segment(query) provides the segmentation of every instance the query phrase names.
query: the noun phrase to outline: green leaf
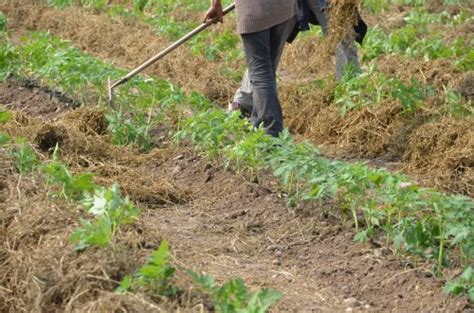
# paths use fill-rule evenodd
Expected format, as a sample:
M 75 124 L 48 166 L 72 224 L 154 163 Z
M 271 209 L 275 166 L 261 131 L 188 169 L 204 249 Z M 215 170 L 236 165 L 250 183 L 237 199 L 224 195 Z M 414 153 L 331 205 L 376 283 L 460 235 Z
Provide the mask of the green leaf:
M 77 191 L 78 192 L 92 192 L 96 187 L 96 186 L 93 181 L 94 175 L 89 173 L 84 173 L 86 174 L 82 174 L 75 176 L 72 180 L 72 185 Z
M 0 132 L 0 146 L 2 146 L 10 142 L 11 141 L 11 137 L 8 135 L 4 133 Z
M 462 272 L 461 279 L 467 282 L 473 281 L 474 283 L 474 271 L 473 267 L 469 266 Z
M 129 292 L 132 287 L 133 281 L 133 279 L 131 275 L 126 275 L 122 280 L 119 285 L 116 289 L 115 291 L 118 293 L 124 293 Z
M 3 124 L 7 122 L 12 118 L 13 114 L 9 111 L 0 111 L 0 124 Z
M 280 292 L 268 289 L 264 289 L 254 294 L 249 302 L 248 309 L 249 307 L 249 312 L 255 312 L 262 313 L 266 312 L 270 307 L 278 302 L 284 295 Z
M 212 276 L 208 275 L 200 275 L 190 270 L 188 272 L 191 276 L 194 282 L 198 284 L 199 287 L 209 292 L 209 291 L 213 291 L 216 287 L 217 285 L 214 278 Z

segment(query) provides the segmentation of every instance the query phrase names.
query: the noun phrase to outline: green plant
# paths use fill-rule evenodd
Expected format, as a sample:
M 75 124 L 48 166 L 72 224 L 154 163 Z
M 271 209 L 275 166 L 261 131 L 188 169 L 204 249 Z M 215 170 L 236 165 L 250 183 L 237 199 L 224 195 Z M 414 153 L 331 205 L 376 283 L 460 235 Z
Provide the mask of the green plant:
M 9 143 L 11 141 L 11 137 L 9 135 L 2 132 L 0 132 L 0 147 L 5 145 Z
M 234 112 L 229 115 L 220 110 L 209 110 L 195 114 L 184 121 L 181 126 L 181 130 L 176 133 L 175 138 L 179 140 L 188 136 L 201 147 L 208 157 L 215 158 L 219 155 L 220 151 L 230 144 L 234 142 L 235 138 L 241 138 L 242 135 L 247 129 L 241 126 L 246 123 L 240 119 L 240 112 Z
M 146 264 L 139 268 L 134 275 L 128 275 L 124 277 L 116 291 L 120 293 L 128 292 L 134 289 L 141 288 L 145 288 L 159 295 L 166 296 L 172 296 L 179 292 L 178 288 L 171 285 L 171 281 L 175 273 L 175 269 L 169 265 L 170 260 L 169 251 L 169 245 L 167 241 L 163 240 L 158 249 L 154 251 Z
M 0 81 L 3 81 L 11 75 L 17 73 L 18 69 L 20 65 L 19 56 L 15 49 L 10 43 L 6 34 L 2 34 L 0 31 Z M 5 113 L 0 111 L 0 114 L 7 114 Z
M 112 140 L 114 144 L 121 145 L 127 145 L 135 143 L 141 148 L 146 151 L 151 149 L 154 144 L 150 131 L 155 121 L 150 115 L 147 117 L 139 113 L 134 115 L 133 118 L 129 116 L 125 116 L 121 111 L 114 111 L 106 115 L 106 118 L 108 122 L 108 130 L 112 135 Z
M 404 113 L 412 113 L 418 110 L 423 104 L 422 100 L 425 98 L 426 94 L 418 82 L 413 80 L 411 85 L 407 85 L 400 80 L 396 79 L 391 81 L 391 96 L 395 99 L 399 99 Z
M 244 282 L 241 278 L 234 279 L 227 282 L 220 286 L 215 282 L 213 277 L 206 275 L 199 275 L 193 272 L 189 272 L 193 279 L 202 290 L 210 295 L 215 308 L 216 312 L 225 313 L 237 312 L 238 313 L 264 313 L 282 297 L 282 293 L 268 289 L 264 289 L 257 292 L 250 292 Z
M 387 0 L 364 0 L 363 3 L 363 8 L 367 10 L 374 14 L 379 14 L 388 9 L 389 5 L 389 1 Z
M 82 198 L 85 193 L 92 192 L 96 187 L 93 181 L 93 175 L 88 173 L 77 175 L 71 174 L 66 165 L 60 161 L 59 154 L 59 148 L 57 145 L 53 154 L 53 159 L 49 162 L 41 166 L 41 170 L 46 177 L 47 184 L 58 186 L 60 191 L 57 194 L 62 196 L 67 199 L 77 200 Z
M 134 6 L 135 10 L 140 11 L 138 12 L 143 12 L 144 10 L 147 6 L 149 1 L 147 0 L 134 0 Z
M 55 7 L 59 8 L 63 8 L 69 6 L 71 6 L 73 4 L 73 0 L 47 0 L 47 3 L 52 6 Z
M 374 65 L 365 72 L 358 76 L 355 76 L 350 73 L 344 76 L 341 82 L 336 88 L 334 94 L 335 99 L 334 102 L 340 109 L 341 115 L 345 116 L 349 111 L 361 108 L 365 106 L 378 104 L 390 94 L 390 79 L 385 75 L 376 71 Z
M 74 243 L 76 250 L 80 251 L 85 249 L 91 246 L 103 247 L 107 246 L 110 242 L 113 236 L 113 226 L 110 220 L 106 215 L 95 220 L 89 221 L 90 220 L 81 219 L 81 227 L 75 230 L 75 231 L 70 238 L 70 242 Z
M 0 111 L 0 124 L 2 124 L 6 123 L 10 120 L 13 115 L 13 113 L 9 111 Z
M 7 30 L 8 21 L 6 16 L 0 11 L 0 33 L 2 32 L 6 32 Z
M 250 128 L 249 135 L 240 140 L 236 140 L 235 145 L 226 147 L 224 154 L 226 155 L 228 160 L 226 167 L 231 166 L 241 173 L 246 169 L 251 177 L 256 177 L 259 171 L 265 167 L 265 162 L 264 158 L 265 150 L 270 149 L 274 143 L 270 137 L 266 135 L 263 129 L 253 129 L 253 126 L 249 124 L 247 127 Z
M 465 100 L 460 93 L 455 91 L 449 90 L 444 86 L 444 94 L 445 92 L 444 98 L 445 98 L 443 111 L 448 114 L 452 116 L 457 117 L 471 116 L 474 112 L 474 108 L 472 104 L 472 100 Z
M 364 53 L 363 58 L 364 61 L 369 61 L 382 54 L 391 54 L 395 53 L 404 55 L 411 58 L 417 57 L 432 60 L 442 58 L 450 58 L 455 59 L 455 63 L 460 68 L 464 70 L 468 70 L 472 69 L 472 53 L 471 44 L 462 37 L 458 37 L 454 42 L 447 44 L 440 36 L 435 33 L 425 34 L 423 28 L 410 24 L 387 34 L 381 28 L 376 26 L 369 30 L 364 43 L 363 48 Z
M 81 5 L 87 7 L 89 7 L 97 11 L 104 11 L 106 8 L 108 1 L 106 0 L 79 0 Z
M 450 281 L 446 283 L 443 290 L 447 293 L 454 295 L 467 294 L 472 302 L 474 302 L 474 270 L 472 266 L 468 266 L 463 272 L 456 280 Z
M 96 187 L 93 194 L 84 194 L 84 198 L 81 202 L 87 212 L 97 217 L 94 221 L 81 220 L 82 227 L 77 229 L 70 238 L 70 241 L 75 244 L 76 250 L 82 250 L 92 246 L 105 246 L 110 242 L 119 226 L 129 224 L 136 220 L 140 212 L 130 201 L 128 197 L 122 198 L 120 192 L 120 187 L 115 183 L 111 188 Z
M 13 148 L 12 153 L 14 160 L 16 168 L 20 174 L 26 174 L 30 172 L 37 167 L 39 162 L 36 153 L 33 149 L 30 144 L 27 143 L 23 140 L 19 140 L 18 145 Z

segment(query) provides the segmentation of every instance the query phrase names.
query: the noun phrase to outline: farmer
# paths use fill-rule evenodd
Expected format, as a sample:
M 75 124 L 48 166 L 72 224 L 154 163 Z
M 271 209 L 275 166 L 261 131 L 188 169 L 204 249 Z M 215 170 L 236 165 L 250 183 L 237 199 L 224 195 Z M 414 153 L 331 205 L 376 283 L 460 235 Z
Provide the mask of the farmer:
M 253 92 L 252 99 L 253 107 L 250 119 L 255 127 L 263 126 L 267 134 L 277 137 L 283 128 L 283 120 L 281 107 L 277 92 L 276 75 L 278 64 L 285 42 L 293 30 L 297 22 L 298 7 L 297 0 L 236 0 L 237 20 L 237 31 L 241 36 L 247 60 L 248 71 L 251 78 Z M 223 12 L 221 0 L 211 0 L 211 5 L 205 16 L 205 21 L 215 20 L 222 22 Z
M 364 21 L 359 16 L 359 21 L 355 28 L 355 36 L 350 36 L 342 41 L 337 47 L 335 52 L 336 66 L 336 79 L 339 80 L 344 76 L 347 70 L 356 72 L 361 72 L 357 54 L 357 49 L 355 45 L 354 39 L 361 43 L 367 31 L 367 27 Z M 298 32 L 309 30 L 309 23 L 322 26 L 323 34 L 326 36 L 328 32 L 328 22 L 329 20 L 327 12 L 327 0 L 298 0 L 300 11 L 298 18 L 299 24 L 291 34 L 287 41 L 291 43 L 296 37 Z M 248 71 L 246 71 L 242 81 L 241 86 L 234 95 L 233 102 L 229 104 L 229 110 L 241 110 L 248 115 L 253 109 L 253 89 L 250 77 Z

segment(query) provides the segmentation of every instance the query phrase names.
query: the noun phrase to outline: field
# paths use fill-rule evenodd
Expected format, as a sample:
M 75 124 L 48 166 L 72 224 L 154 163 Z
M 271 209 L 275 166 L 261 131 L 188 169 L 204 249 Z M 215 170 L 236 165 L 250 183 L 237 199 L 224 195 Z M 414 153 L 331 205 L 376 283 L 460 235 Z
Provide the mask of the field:
M 0 2 L 0 242 L 0 312 L 176 312 L 366 312 L 470 312 L 474 307 L 474 125 L 472 100 L 474 95 L 474 6 L 467 0 L 365 0 L 361 8 L 370 30 L 359 51 L 364 73 L 334 82 L 334 61 L 325 48 L 328 44 L 317 26 L 287 46 L 281 61 L 278 80 L 287 130 L 277 139 L 270 138 L 238 115 L 224 110 L 239 85 L 246 64 L 232 14 L 146 71 L 118 89 L 113 107 L 107 104 L 106 79 L 116 79 L 200 24 L 209 1 L 181 0 L 53 0 L 43 1 L 5 0 Z

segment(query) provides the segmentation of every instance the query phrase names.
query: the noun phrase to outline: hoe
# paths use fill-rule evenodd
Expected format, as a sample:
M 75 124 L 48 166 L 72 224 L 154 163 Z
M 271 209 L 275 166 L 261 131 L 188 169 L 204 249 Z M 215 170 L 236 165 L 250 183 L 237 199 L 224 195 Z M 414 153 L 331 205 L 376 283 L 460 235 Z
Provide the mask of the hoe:
M 213 24 L 214 21 L 209 21 L 203 23 L 199 26 L 174 43 L 162 51 L 152 57 L 115 82 L 112 82 L 109 77 L 108 82 L 108 97 L 109 103 L 111 106 L 113 102 L 114 92 L 114 88 L 125 83 L 135 76 L 143 71 L 153 64 L 167 55 L 195 36 L 203 31 Z M 235 4 L 231 4 L 223 10 L 224 16 L 235 9 Z

